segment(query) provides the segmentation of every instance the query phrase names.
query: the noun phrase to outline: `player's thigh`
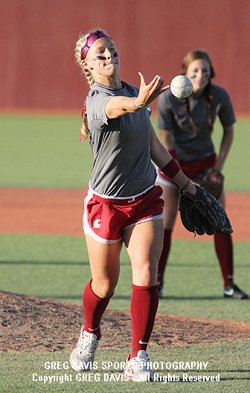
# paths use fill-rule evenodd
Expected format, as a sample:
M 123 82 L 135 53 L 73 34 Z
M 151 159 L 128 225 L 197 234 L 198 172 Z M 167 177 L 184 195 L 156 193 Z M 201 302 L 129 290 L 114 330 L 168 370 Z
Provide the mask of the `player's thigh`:
M 175 187 L 170 186 L 165 186 L 161 185 L 163 192 L 162 196 L 164 200 L 164 204 L 163 219 L 164 228 L 169 230 L 173 229 L 173 227 L 175 223 L 176 217 L 178 210 L 178 202 L 179 198 L 178 193 L 178 189 Z
M 132 267 L 133 283 L 136 285 L 156 285 L 158 262 L 161 254 L 163 243 L 163 221 L 158 219 L 144 222 L 124 230 L 124 242 L 126 246 L 128 254 L 130 258 Z
M 92 288 L 95 294 L 100 297 L 105 297 L 109 296 L 113 293 L 118 281 L 120 269 L 120 255 L 122 244 L 122 240 L 111 244 L 104 244 L 99 242 L 95 240 L 89 236 L 85 236 L 88 250 L 89 260 L 92 276 Z

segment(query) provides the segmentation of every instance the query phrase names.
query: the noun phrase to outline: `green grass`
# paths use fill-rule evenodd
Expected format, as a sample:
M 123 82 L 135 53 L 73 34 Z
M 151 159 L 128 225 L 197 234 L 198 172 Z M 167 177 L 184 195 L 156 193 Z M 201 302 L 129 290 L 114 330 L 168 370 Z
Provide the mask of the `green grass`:
M 0 182 L 1 186 L 20 187 L 31 187 L 72 188 L 82 188 L 88 184 L 92 162 L 92 155 L 89 143 L 79 144 L 80 128 L 80 119 L 72 117 L 67 118 L 53 117 L 8 117 L 0 117 Z
M 250 124 L 250 120 L 243 119 L 239 119 L 236 123 L 234 128 L 235 130 L 234 136 L 234 140 L 230 151 L 223 169 L 223 173 L 225 177 L 225 191 L 243 192 L 250 191 L 250 184 L 246 184 L 249 177 L 250 166 L 249 151 L 250 139 L 249 128 Z M 219 152 L 219 148 L 222 136 L 222 127 L 217 120 L 213 133 L 213 139 L 217 153 Z
M 80 117 L 41 117 L 0 116 L 0 186 L 70 188 L 85 188 L 88 183 L 93 159 L 88 140 L 80 145 L 79 140 Z M 235 135 L 234 142 L 223 172 L 225 176 L 225 187 L 227 191 L 250 191 L 250 183 L 247 181 L 250 169 L 248 148 L 250 144 L 249 120 L 242 119 L 235 124 Z M 218 152 L 222 129 L 217 120 L 213 134 L 216 149 Z M 152 118 L 153 122 L 156 129 L 156 119 Z
M 101 382 L 90 382 L 76 381 L 76 373 L 70 369 L 60 370 L 45 370 L 45 362 L 56 362 L 68 364 L 69 356 L 68 352 L 44 353 L 0 353 L 0 391 L 4 393 L 28 392 L 92 392 L 139 392 L 143 391 L 158 392 L 230 392 L 249 393 L 249 341 L 237 341 L 233 343 L 206 345 L 174 346 L 170 348 L 149 347 L 149 355 L 157 362 L 203 361 L 208 363 L 208 371 L 191 371 L 189 375 L 220 375 L 220 382 L 182 382 L 182 370 L 169 370 L 170 375 L 174 373 L 180 377 L 180 381 L 146 385 L 127 382 L 103 382 L 105 370 L 99 368 L 95 371 L 95 375 L 99 373 Z M 79 144 L 80 118 L 73 117 L 11 116 L 0 116 L 0 186 L 17 187 L 87 188 L 93 159 L 88 142 Z M 81 304 L 83 288 L 90 279 L 90 270 L 84 237 L 0 234 L 0 290 Z M 247 301 L 227 300 L 222 297 L 222 278 L 212 243 L 194 241 L 173 241 L 171 253 L 165 277 L 165 298 L 160 301 L 158 312 L 218 319 L 226 319 L 250 322 L 249 305 Z M 236 123 L 234 143 L 224 169 L 226 191 L 250 191 L 249 174 L 249 160 L 248 147 L 250 143 L 249 120 L 241 119 Z M 131 291 L 131 269 L 129 259 L 124 249 L 121 256 L 121 275 L 115 294 L 109 304 L 109 309 L 129 310 Z M 235 282 L 247 292 L 250 292 L 249 284 L 250 278 L 249 265 L 250 243 L 235 243 Z M 124 362 L 128 353 L 124 349 L 104 350 L 100 348 L 97 352 L 96 360 L 100 365 L 103 361 Z M 65 373 L 72 376 L 72 381 L 60 383 L 60 381 L 49 384 L 33 380 L 31 376 L 54 376 L 63 377 Z M 221 127 L 217 121 L 212 137 L 218 152 L 221 136 Z M 163 378 L 168 376 L 167 370 L 158 370 Z M 109 376 L 116 372 L 120 375 L 122 370 L 110 369 Z
M 82 297 L 83 289 L 91 277 L 84 237 L 25 235 L 17 235 L 1 234 L 0 239 L 0 259 L 1 271 L 0 286 L 1 290 L 60 300 L 72 303 L 82 304 Z M 173 241 L 172 250 L 165 277 L 165 298 L 160 301 L 158 312 L 163 313 L 171 313 L 179 315 L 189 315 L 195 317 L 205 317 L 217 319 L 228 319 L 241 320 L 250 323 L 249 305 L 247 301 L 227 300 L 222 297 L 223 284 L 219 266 L 215 254 L 212 242 L 198 242 L 194 241 Z M 131 270 L 130 261 L 124 248 L 121 257 L 121 270 L 120 279 L 115 294 L 109 304 L 109 308 L 129 311 L 131 291 Z M 248 257 L 250 253 L 250 243 L 235 243 L 235 282 L 246 291 L 250 292 L 249 284 L 250 280 Z
M 19 391 L 27 393 L 34 392 L 38 393 L 43 392 L 59 393 L 68 392 L 80 393 L 84 392 L 93 393 L 104 392 L 108 393 L 127 392 L 131 393 L 146 392 L 156 393 L 161 392 L 195 393 L 206 392 L 220 392 L 249 393 L 249 361 L 250 341 L 238 341 L 233 343 L 205 345 L 179 346 L 159 349 L 155 347 L 149 349 L 154 371 L 161 377 L 164 382 L 154 383 L 135 383 L 131 381 L 112 381 L 111 377 L 121 378 L 124 363 L 128 354 L 126 350 L 108 350 L 98 349 L 96 355 L 96 369 L 91 372 L 79 374 L 73 371 L 69 365 L 69 353 L 65 352 L 47 353 L 2 353 L 0 359 L 1 393 L 15 393 Z M 183 374 L 188 374 L 188 377 L 202 376 L 210 376 L 219 377 L 220 381 L 190 382 L 183 380 Z M 199 370 L 195 366 L 193 370 L 182 369 L 192 362 L 202 362 L 207 363 L 206 369 Z M 44 378 L 53 377 L 54 381 L 44 383 Z M 108 362 L 112 362 L 109 371 L 107 368 Z M 56 369 L 51 369 L 54 361 Z M 179 362 L 183 362 L 184 366 L 179 366 Z M 82 380 L 84 375 L 87 381 Z M 178 369 L 173 368 L 177 365 Z

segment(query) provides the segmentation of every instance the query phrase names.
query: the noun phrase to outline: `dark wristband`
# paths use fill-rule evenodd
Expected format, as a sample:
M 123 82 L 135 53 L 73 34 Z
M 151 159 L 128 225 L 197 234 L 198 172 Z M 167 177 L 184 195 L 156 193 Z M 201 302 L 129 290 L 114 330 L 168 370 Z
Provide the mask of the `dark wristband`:
M 169 162 L 164 168 L 160 169 L 162 173 L 163 173 L 171 179 L 175 177 L 178 172 L 180 171 L 180 167 L 179 166 L 173 158 L 169 161 Z

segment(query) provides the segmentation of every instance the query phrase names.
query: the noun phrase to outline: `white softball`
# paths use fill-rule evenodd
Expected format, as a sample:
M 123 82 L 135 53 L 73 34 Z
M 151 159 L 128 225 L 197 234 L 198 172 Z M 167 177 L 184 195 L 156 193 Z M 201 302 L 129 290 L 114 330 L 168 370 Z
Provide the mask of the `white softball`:
M 192 94 L 193 88 L 192 82 L 189 78 L 184 75 L 179 75 L 172 79 L 170 86 L 171 91 L 174 96 L 178 98 L 186 98 Z

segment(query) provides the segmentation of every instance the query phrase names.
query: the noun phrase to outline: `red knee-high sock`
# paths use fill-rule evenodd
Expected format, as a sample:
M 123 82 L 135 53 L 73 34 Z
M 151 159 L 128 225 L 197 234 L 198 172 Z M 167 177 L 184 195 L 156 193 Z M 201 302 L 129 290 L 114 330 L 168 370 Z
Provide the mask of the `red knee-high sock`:
M 224 287 L 226 287 L 231 284 L 233 283 L 233 250 L 232 237 L 230 233 L 220 233 L 222 234 L 215 233 L 214 238 L 215 248 L 217 256 L 218 257 L 224 282 Z
M 84 330 L 97 335 L 98 340 L 101 338 L 100 325 L 101 318 L 108 304 L 111 297 L 102 299 L 97 296 L 93 291 L 91 285 L 92 279 L 85 288 L 83 295 L 83 304 L 85 320 Z
M 132 291 L 130 311 L 132 324 L 132 349 L 131 358 L 136 357 L 139 350 L 146 350 L 153 328 L 156 312 L 157 311 L 159 298 L 158 297 L 158 286 L 140 286 L 132 285 Z
M 168 257 L 170 250 L 171 244 L 171 240 L 172 230 L 165 229 L 164 232 L 164 240 L 163 249 L 160 257 L 158 269 L 157 282 L 159 283 L 163 283 L 164 278 L 164 274 L 167 263 Z

